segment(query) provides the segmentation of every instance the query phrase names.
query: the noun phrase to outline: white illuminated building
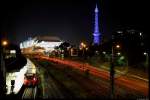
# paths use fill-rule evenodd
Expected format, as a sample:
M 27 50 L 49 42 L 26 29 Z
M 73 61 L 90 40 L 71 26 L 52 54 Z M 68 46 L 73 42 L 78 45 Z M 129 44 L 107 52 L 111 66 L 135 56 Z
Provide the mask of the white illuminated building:
M 41 42 L 36 44 L 35 46 L 37 46 L 45 48 L 46 51 L 53 51 L 55 46 L 58 46 L 62 43 L 60 42 L 51 42 L 41 41 Z
M 6 72 L 6 78 L 7 92 L 6 94 L 10 94 L 11 92 L 11 80 L 15 80 L 14 88 L 13 92 L 15 93 L 13 94 L 17 94 L 20 90 L 23 85 L 24 81 L 24 75 L 27 71 L 27 66 L 29 65 L 25 65 L 20 71 L 8 72 Z
M 43 51 L 48 52 L 49 52 L 53 51 L 55 47 L 60 45 L 63 41 L 61 41 L 58 37 L 50 36 L 36 36 L 38 37 L 30 38 L 32 37 L 28 38 L 29 39 L 25 41 L 21 43 L 20 42 L 20 47 L 23 51 L 24 50 L 23 52 L 25 52 L 26 49 L 26 52 L 31 52 L 29 53 L 34 52 L 45 52 Z M 41 49 L 36 49 L 39 48 Z
M 37 42 L 36 38 L 30 38 L 32 37 L 28 38 L 29 39 L 25 41 L 21 43 L 20 42 L 20 47 L 21 49 L 24 48 L 32 47 L 33 45 L 37 44 L 38 40 Z
M 36 73 L 36 69 L 34 64 L 33 63 L 30 59 L 27 59 L 27 63 L 23 68 L 18 71 L 8 72 L 6 72 L 6 78 L 7 92 L 6 94 L 9 95 L 7 94 L 11 94 L 11 80 L 15 80 L 14 89 L 13 91 L 15 95 L 16 94 L 19 92 L 23 85 L 24 81 L 24 75 L 27 73 Z

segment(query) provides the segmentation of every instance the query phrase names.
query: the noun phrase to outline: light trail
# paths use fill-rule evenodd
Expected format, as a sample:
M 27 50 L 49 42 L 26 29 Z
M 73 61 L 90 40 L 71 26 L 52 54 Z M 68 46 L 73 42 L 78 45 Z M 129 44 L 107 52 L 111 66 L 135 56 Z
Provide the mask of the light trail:
M 44 59 L 50 61 L 59 63 L 70 66 L 70 67 L 81 70 L 82 71 L 84 71 L 88 69 L 90 74 L 97 76 L 104 79 L 108 80 L 110 79 L 110 75 L 108 71 L 105 71 L 98 68 L 94 67 L 90 65 L 88 65 L 82 66 L 85 64 L 77 62 L 68 60 L 63 60 L 55 58 L 50 58 L 43 56 L 36 56 L 36 58 L 40 59 Z M 148 96 L 148 83 L 144 81 L 140 80 L 137 83 L 134 79 L 128 78 L 125 76 L 120 76 L 120 77 L 115 79 L 115 84 L 119 84 L 118 85 L 124 86 L 130 89 L 135 90 L 135 92 L 139 92 L 146 96 Z

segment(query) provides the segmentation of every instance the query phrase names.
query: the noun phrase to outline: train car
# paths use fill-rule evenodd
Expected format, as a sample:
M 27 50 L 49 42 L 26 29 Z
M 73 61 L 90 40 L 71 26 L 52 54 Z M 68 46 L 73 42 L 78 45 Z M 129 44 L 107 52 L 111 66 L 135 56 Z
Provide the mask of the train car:
M 31 87 L 29 86 L 33 87 L 37 85 L 38 83 L 38 79 L 39 81 L 38 76 L 36 72 L 36 68 L 34 64 L 28 59 L 28 64 L 27 71 L 24 76 L 24 86 L 25 86 L 29 87 L 27 86 Z
M 33 87 L 38 85 L 38 78 L 36 74 L 34 73 L 26 73 L 24 79 L 24 84 L 25 86 L 30 87 L 30 86 Z

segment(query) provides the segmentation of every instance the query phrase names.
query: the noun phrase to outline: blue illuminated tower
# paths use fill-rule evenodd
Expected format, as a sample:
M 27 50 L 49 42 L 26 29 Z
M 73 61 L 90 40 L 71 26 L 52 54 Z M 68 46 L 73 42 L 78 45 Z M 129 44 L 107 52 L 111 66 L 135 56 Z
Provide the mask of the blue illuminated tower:
M 98 18 L 98 8 L 96 3 L 95 14 L 95 23 L 94 27 L 93 40 L 93 44 L 95 44 L 99 45 L 101 41 L 100 40 L 101 33 L 99 31 L 99 26 L 98 21 L 99 23 Z

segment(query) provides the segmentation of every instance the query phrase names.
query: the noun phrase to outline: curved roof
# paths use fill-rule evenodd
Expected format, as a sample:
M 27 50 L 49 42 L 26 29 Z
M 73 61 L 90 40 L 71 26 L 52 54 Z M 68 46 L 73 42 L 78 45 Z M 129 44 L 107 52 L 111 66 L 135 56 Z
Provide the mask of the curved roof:
M 57 42 L 61 42 L 60 38 L 55 36 L 38 36 L 34 38 L 38 39 L 36 40 L 42 41 L 46 41 Z

